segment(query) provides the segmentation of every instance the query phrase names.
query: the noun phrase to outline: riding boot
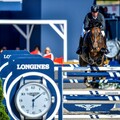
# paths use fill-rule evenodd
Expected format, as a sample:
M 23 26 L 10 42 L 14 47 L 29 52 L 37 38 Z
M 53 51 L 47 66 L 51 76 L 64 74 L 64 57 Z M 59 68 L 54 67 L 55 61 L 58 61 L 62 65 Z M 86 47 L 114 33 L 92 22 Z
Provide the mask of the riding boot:
M 79 45 L 77 49 L 76 54 L 82 54 L 82 44 L 83 40 L 82 36 L 80 36 Z
M 104 37 L 106 48 L 105 54 L 108 54 L 109 52 L 109 51 L 106 44 L 107 42 L 106 40 L 106 36 L 104 36 Z
M 102 53 L 108 54 L 109 52 L 109 50 L 107 48 L 106 41 L 106 37 L 104 35 L 103 39 L 104 38 L 106 48 L 101 48 L 100 52 L 101 50 L 101 54 Z

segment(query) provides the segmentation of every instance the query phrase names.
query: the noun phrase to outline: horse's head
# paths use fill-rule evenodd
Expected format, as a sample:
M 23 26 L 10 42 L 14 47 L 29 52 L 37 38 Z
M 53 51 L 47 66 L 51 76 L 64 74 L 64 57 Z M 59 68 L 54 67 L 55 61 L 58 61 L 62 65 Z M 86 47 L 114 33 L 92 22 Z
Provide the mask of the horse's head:
M 99 64 L 103 63 L 103 57 L 105 52 L 103 51 L 106 50 L 106 46 L 105 39 L 102 34 L 101 31 L 102 30 L 98 27 L 93 27 L 92 29 L 91 27 L 90 33 L 88 38 L 89 38 L 88 48 L 89 50 L 89 57 L 93 60 L 96 65 L 101 65 Z
M 98 27 L 95 27 L 91 28 L 90 34 L 90 38 L 91 42 L 90 40 L 91 44 L 91 51 L 93 52 L 97 51 L 95 52 L 98 52 L 102 49 L 100 48 L 105 48 L 105 41 L 103 35 L 101 33 L 101 29 Z

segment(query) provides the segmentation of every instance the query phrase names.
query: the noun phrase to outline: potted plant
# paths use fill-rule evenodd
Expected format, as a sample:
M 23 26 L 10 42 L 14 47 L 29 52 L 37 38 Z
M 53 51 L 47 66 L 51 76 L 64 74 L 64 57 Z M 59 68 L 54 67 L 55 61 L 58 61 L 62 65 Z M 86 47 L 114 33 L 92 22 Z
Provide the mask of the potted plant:
M 2 81 L 0 78 L 0 120 L 10 120 L 10 119 L 7 113 L 6 112 L 5 106 L 4 106 L 3 102 L 2 102 L 4 98 L 3 94 Z

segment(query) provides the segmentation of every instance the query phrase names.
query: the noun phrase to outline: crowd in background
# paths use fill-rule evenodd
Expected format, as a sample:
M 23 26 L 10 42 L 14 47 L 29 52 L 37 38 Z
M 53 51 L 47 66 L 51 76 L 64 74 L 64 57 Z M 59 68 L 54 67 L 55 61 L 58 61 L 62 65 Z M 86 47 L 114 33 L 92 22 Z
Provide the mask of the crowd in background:
M 36 45 L 33 51 L 29 52 L 32 54 L 35 54 L 43 56 L 44 58 L 48 58 L 52 60 L 53 61 L 54 60 L 54 56 L 52 52 L 51 54 L 51 49 L 48 47 L 45 48 L 44 53 L 44 54 L 41 53 L 40 48 L 38 45 Z
M 39 45 L 36 45 L 32 51 L 29 53 L 35 55 L 40 55 L 41 57 L 50 59 L 55 63 L 63 64 L 63 57 L 60 57 L 56 58 L 58 57 L 54 58 L 53 52 L 52 54 L 50 47 L 46 47 L 43 53 L 41 52 L 40 47 Z M 1 53 L 5 50 L 7 50 L 7 47 L 5 46 L 0 49 L 0 53 Z M 21 50 L 20 47 L 16 47 L 15 50 Z M 26 50 L 26 49 L 25 48 L 25 50 Z
M 110 23 L 110 20 L 115 19 L 116 15 L 115 13 L 108 13 L 108 7 L 106 6 L 99 6 L 99 12 L 102 13 L 105 18 L 106 26 L 106 32 L 105 30 L 106 34 L 105 32 L 107 39 L 113 40 L 111 39 L 113 39 L 112 30 Z

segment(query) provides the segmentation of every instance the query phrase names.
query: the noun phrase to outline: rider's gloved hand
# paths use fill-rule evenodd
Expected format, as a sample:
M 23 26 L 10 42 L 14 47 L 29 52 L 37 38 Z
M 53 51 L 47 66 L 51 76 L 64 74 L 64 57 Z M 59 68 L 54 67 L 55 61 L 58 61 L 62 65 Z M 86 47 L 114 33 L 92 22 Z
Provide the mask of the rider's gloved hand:
M 100 52 L 101 50 L 101 52 L 106 54 L 109 53 L 108 49 L 104 48 L 101 48 Z

